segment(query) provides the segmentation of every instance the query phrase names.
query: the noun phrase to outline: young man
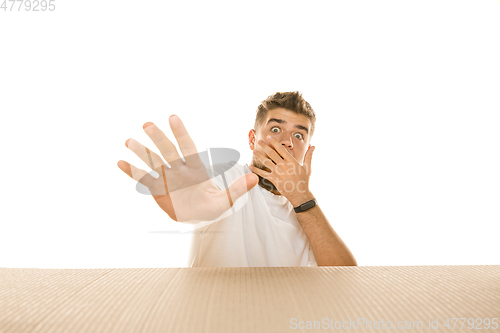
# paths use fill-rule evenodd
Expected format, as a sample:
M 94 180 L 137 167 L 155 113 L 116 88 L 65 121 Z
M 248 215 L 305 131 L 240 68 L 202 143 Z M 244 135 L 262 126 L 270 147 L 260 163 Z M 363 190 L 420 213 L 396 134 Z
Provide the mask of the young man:
M 118 166 L 131 177 L 148 187 L 159 206 L 174 220 L 195 225 L 189 261 L 191 267 L 219 266 L 226 267 L 326 266 L 341 265 L 358 265 L 350 251 L 330 225 L 320 208 L 319 203 L 309 189 L 312 156 L 314 149 L 310 144 L 316 120 L 314 111 L 297 91 L 272 94 L 258 106 L 254 128 L 249 131 L 249 145 L 253 153 L 251 165 L 213 165 L 217 175 L 224 172 L 224 177 L 220 176 L 210 179 L 193 143 L 182 123 L 176 116 L 171 116 L 170 124 L 185 160 L 181 160 L 174 146 L 153 123 L 145 123 L 144 128 L 171 167 L 167 168 L 161 158 L 134 140 L 128 139 L 126 145 L 161 176 L 157 179 L 123 161 L 118 162 Z

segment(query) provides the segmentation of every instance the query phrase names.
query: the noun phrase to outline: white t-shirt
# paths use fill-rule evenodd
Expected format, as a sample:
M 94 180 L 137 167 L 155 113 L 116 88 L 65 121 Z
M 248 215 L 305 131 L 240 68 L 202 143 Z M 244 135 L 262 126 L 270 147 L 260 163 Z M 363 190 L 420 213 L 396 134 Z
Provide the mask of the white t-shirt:
M 279 267 L 318 266 L 308 240 L 298 220 L 291 204 L 284 196 L 271 193 L 258 184 L 233 203 L 233 208 L 227 211 L 214 221 L 200 222 L 194 225 L 191 241 L 188 267 Z M 233 182 L 246 173 L 252 173 L 247 165 L 236 164 L 224 173 L 226 186 L 221 175 L 217 176 L 213 180 L 221 189 L 225 189 Z M 220 164 L 214 166 L 215 174 L 220 174 L 222 169 Z

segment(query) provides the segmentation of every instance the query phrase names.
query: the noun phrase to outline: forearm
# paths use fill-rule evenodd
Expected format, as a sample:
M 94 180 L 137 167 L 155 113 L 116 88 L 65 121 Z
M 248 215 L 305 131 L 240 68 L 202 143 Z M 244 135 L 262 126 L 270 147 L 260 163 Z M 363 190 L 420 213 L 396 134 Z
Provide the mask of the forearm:
M 297 218 L 303 229 L 309 241 L 315 257 L 318 266 L 357 266 L 357 263 L 354 257 L 346 245 L 332 227 L 323 213 L 318 204 L 316 206 L 304 212 L 297 213 Z

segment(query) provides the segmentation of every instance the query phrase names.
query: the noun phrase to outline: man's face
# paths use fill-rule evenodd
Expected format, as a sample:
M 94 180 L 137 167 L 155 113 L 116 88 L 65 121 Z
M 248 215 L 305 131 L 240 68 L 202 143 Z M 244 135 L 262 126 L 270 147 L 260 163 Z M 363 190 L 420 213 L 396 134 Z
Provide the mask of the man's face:
M 257 149 L 267 157 L 269 156 L 261 149 L 257 143 L 259 139 L 263 140 L 266 144 L 270 144 L 266 136 L 270 135 L 285 147 L 292 156 L 296 159 L 299 164 L 303 164 L 304 157 L 309 145 L 310 139 L 311 123 L 308 117 L 283 108 L 277 108 L 268 111 L 266 118 L 256 132 L 253 128 L 249 133 L 249 142 L 251 150 Z M 253 165 L 269 172 L 270 171 L 260 160 L 253 156 L 252 161 Z

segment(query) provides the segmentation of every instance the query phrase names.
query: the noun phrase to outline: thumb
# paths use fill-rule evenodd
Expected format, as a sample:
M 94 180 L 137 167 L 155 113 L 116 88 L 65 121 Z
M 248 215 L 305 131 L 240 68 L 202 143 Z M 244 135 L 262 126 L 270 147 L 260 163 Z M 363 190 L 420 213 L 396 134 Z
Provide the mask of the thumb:
M 232 207 L 235 201 L 247 192 L 251 190 L 257 184 L 259 179 L 258 176 L 252 173 L 249 173 L 242 176 L 233 182 L 226 191 L 229 197 L 230 194 L 230 206 Z

